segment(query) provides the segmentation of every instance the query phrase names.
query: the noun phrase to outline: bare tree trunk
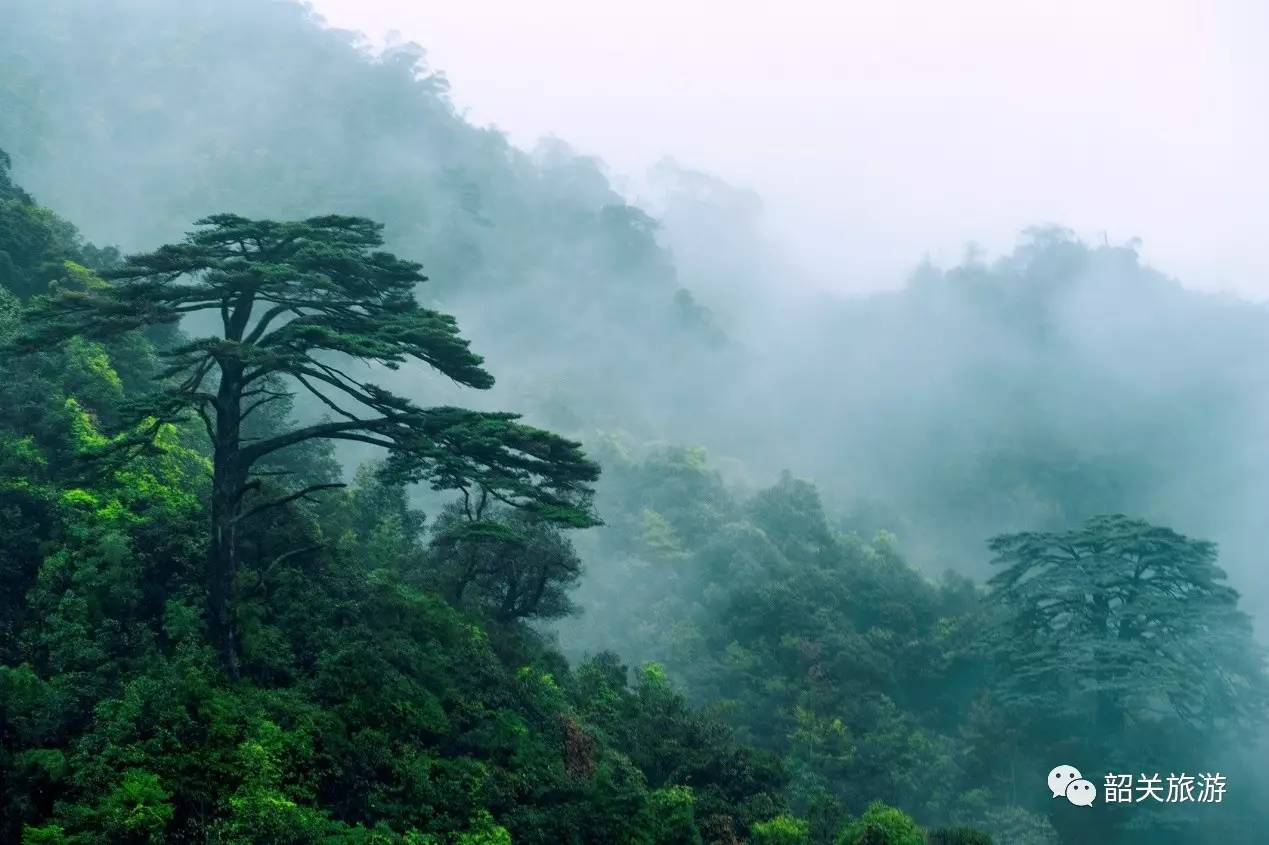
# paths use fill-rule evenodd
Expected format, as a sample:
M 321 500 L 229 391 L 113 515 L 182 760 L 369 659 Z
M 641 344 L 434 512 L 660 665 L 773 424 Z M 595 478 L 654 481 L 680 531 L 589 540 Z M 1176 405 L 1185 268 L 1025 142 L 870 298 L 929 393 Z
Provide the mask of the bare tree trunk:
M 233 473 L 224 471 L 218 465 L 213 482 L 212 507 L 212 538 L 207 571 L 208 618 L 213 641 L 231 678 L 237 679 L 238 673 L 236 638 L 232 615 L 234 588 L 238 566 L 238 534 L 236 498 L 239 485 L 234 481 Z
M 211 545 L 206 576 L 210 631 L 230 679 L 236 680 L 239 676 L 236 634 L 233 616 L 236 578 L 239 566 L 239 520 L 245 483 L 245 469 L 241 466 L 240 439 L 241 372 L 224 367 L 217 399 L 216 441 L 214 445 Z

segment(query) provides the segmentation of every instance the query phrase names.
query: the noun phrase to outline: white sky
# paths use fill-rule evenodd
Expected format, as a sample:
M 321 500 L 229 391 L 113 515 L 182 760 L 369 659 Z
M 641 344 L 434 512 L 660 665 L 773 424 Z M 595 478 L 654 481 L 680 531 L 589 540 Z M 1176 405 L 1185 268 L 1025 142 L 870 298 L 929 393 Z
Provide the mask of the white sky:
M 1142 237 L 1147 258 L 1193 287 L 1234 290 L 1269 299 L 1269 3 L 1252 0 L 880 0 L 748 2 L 744 0 L 534 0 L 310 0 L 333 25 L 364 31 L 377 41 L 392 30 L 427 47 L 432 64 L 450 76 L 455 101 L 476 123 L 497 125 L 522 147 L 549 133 L 607 161 L 617 181 L 628 185 L 664 154 L 758 191 L 766 200 L 769 220 L 790 250 L 822 283 L 849 289 L 894 286 L 925 255 L 944 263 L 957 260 L 970 240 L 999 253 L 1029 224 L 1057 221 L 1097 240 Z

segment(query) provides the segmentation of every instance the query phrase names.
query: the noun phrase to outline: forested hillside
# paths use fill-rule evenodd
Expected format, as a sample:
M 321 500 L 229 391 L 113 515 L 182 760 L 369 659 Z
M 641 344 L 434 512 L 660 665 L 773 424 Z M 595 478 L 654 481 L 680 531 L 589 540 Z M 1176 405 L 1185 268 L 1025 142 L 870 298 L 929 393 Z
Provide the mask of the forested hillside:
M 16 842 L 505 842 L 588 842 L 699 842 L 698 828 L 731 838 L 782 811 L 785 776 L 776 756 L 744 747 L 721 721 L 688 708 L 655 666 L 629 676 L 616 657 L 601 654 L 571 669 L 521 621 L 563 611 L 557 578 L 509 615 L 481 602 L 515 579 L 515 567 L 470 587 L 470 607 L 444 588 L 479 526 L 459 532 L 438 519 L 429 539 L 401 484 L 368 467 L 347 490 L 261 512 L 243 527 L 242 561 L 230 623 L 238 635 L 232 668 L 223 657 L 204 598 L 213 448 L 192 418 L 162 424 L 153 405 L 139 427 L 108 434 L 137 413 L 130 404 L 165 380 L 160 365 L 185 339 L 162 327 L 98 342 L 77 336 L 21 354 L 17 338 L 39 320 L 40 302 L 82 302 L 108 284 L 94 272 L 118 268 L 117 255 L 82 245 L 72 228 L 10 184 L 0 168 L 5 356 L 2 367 L 9 398 L 0 421 L 4 605 L 1 621 L 0 716 L 3 839 Z M 266 475 L 299 487 L 333 483 L 339 469 L 319 440 L 280 452 Z M 550 516 L 528 508 L 518 535 L 490 535 L 509 547 L 523 541 L 536 556 L 528 565 L 552 566 L 552 551 L 572 552 Z M 256 438 L 287 432 L 284 409 L 256 422 Z M 507 490 L 490 483 L 479 488 L 505 498 Z
M 1058 228 L 1029 231 L 1010 256 L 919 270 L 903 290 L 853 298 L 812 292 L 762 239 L 756 198 L 669 162 L 657 170 L 653 205 L 622 197 L 599 162 L 551 141 L 528 153 L 464 119 L 420 47 L 399 45 L 378 54 L 288 0 L 177 4 L 153 0 L 11 0 L 0 43 L 0 438 L 0 842 L 710 843 L 714 845 L 1253 841 L 1264 825 L 1266 677 L 1255 630 L 1268 603 L 1258 533 L 1269 494 L 1267 319 L 1262 306 L 1192 293 L 1141 262 L 1133 245 L 1089 245 Z M 1050 798 L 1044 776 L 1057 763 L 1078 764 L 1099 787 L 1106 772 L 1223 772 L 1230 785 L 1224 802 L 1080 807 Z
M 815 479 L 850 531 L 891 530 L 924 570 L 987 574 L 983 543 L 993 534 L 1029 527 L 1059 527 L 1108 508 L 1137 513 L 1218 541 L 1253 610 L 1269 606 L 1259 571 L 1257 516 L 1269 500 L 1269 374 L 1262 364 L 1269 317 L 1261 306 L 1193 293 L 1138 261 L 1134 245 L 1090 245 L 1057 228 L 1025 233 L 1016 252 L 993 261 L 971 254 L 955 269 L 923 268 L 901 292 L 849 297 L 815 294 L 764 238 L 759 199 L 669 162 L 654 173 L 656 217 L 617 194 L 602 163 L 553 141 L 523 153 L 495 131 L 470 125 L 449 98 L 445 78 L 418 46 L 401 44 L 375 55 L 351 34 L 326 29 L 290 0 L 227 0 L 214 6 L 146 0 L 10 0 L 0 41 L 5 70 L 0 136 L 25 187 L 82 228 L 91 240 L 133 252 L 178 238 L 194 219 L 224 210 L 255 218 L 298 219 L 317 213 L 355 214 L 383 222 L 389 247 L 424 262 L 433 282 L 421 293 L 457 316 L 500 380 L 490 400 L 589 441 L 597 431 L 708 448 L 736 480 L 763 485 L 784 469 Z M 405 395 L 443 395 L 444 383 L 420 386 L 421 372 L 408 366 L 389 384 Z

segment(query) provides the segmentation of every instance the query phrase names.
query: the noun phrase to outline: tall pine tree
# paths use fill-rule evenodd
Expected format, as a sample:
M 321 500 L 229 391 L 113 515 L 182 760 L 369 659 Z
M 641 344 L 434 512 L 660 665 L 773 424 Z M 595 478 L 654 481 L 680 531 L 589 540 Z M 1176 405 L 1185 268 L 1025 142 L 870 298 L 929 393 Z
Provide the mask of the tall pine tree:
M 332 484 L 319 484 L 264 497 L 265 459 L 281 450 L 312 440 L 350 441 L 382 447 L 390 451 L 389 467 L 401 477 L 430 483 L 434 488 L 477 492 L 568 527 L 594 524 L 588 485 L 598 477 L 598 467 L 585 458 L 578 444 L 519 422 L 517 415 L 441 407 L 424 408 L 350 372 L 349 361 L 395 369 L 413 359 L 461 384 L 482 390 L 494 383 L 451 316 L 424 308 L 415 300 L 414 287 L 426 280 L 419 265 L 382 251 L 381 225 L 362 218 L 329 215 L 296 222 L 261 221 L 225 214 L 202 219 L 183 242 L 131 257 L 107 276 L 113 284 L 57 290 L 35 302 L 14 348 L 25 352 L 78 335 L 99 338 L 202 314 L 211 314 L 218 331 L 182 341 L 167 349 L 162 383 L 134 407 L 135 443 L 164 423 L 194 414 L 204 423 L 213 451 L 210 549 L 206 577 L 209 621 L 229 674 L 238 674 L 233 609 L 243 523 L 260 512 L 293 502 Z M 328 419 L 252 438 L 243 429 L 252 414 L 270 403 L 288 402 L 298 393 L 310 393 L 328 412 Z

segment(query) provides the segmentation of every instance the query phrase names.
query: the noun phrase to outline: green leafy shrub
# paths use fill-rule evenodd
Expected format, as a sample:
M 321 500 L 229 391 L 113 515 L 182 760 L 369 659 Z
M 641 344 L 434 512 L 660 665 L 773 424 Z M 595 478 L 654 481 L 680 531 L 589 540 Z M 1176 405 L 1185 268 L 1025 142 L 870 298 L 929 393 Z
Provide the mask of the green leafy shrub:
M 836 845 L 925 845 L 925 837 L 913 819 L 901 811 L 880 802 L 873 802 L 861 817 L 851 823 L 839 834 Z
M 764 822 L 757 823 L 753 826 L 749 841 L 751 845 L 810 845 L 809 826 L 806 822 L 788 815 L 781 815 Z

